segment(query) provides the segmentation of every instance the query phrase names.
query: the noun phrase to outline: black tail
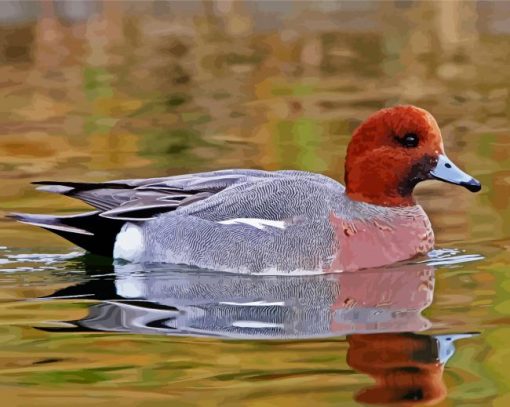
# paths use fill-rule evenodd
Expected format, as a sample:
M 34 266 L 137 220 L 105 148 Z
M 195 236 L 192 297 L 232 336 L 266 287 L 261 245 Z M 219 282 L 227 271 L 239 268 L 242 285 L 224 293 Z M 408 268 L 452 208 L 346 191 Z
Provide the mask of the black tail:
M 115 242 L 116 236 L 124 223 L 123 221 L 115 220 L 99 216 L 100 211 L 96 211 L 68 216 L 58 216 L 14 213 L 7 216 L 27 224 L 38 226 L 53 232 L 92 253 L 111 257 L 113 253 L 113 247 Z

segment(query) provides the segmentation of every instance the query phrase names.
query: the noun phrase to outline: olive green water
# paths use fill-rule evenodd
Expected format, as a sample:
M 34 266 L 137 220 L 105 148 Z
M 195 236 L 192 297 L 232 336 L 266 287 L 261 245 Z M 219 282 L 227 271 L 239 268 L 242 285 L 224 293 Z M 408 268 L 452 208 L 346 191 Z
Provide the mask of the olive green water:
M 508 92 L 510 36 L 493 30 L 491 21 L 505 11 L 465 5 L 421 4 L 403 7 L 367 4 L 363 11 L 347 7 L 340 15 L 333 9 L 302 5 L 304 15 L 284 9 L 275 20 L 256 12 L 253 5 L 219 8 L 207 2 L 188 7 L 147 2 L 128 9 L 114 1 L 97 13 L 65 21 L 56 17 L 59 11 L 45 8 L 46 17 L 31 18 L 32 3 L 26 3 L 27 18 L 1 24 L 0 102 L 1 210 L 5 212 L 71 213 L 87 207 L 72 200 L 35 191 L 29 182 L 44 179 L 92 181 L 133 177 L 148 177 L 233 167 L 274 169 L 293 168 L 320 172 L 342 180 L 345 148 L 352 130 L 375 109 L 398 103 L 412 103 L 432 111 L 442 128 L 447 154 L 460 166 L 483 183 L 483 191 L 474 195 L 459 187 L 433 182 L 418 186 L 416 196 L 434 223 L 438 250 L 415 262 L 353 276 L 263 277 L 255 278 L 196 272 L 163 267 L 111 266 L 111 261 L 83 255 L 82 251 L 52 234 L 2 218 L 0 222 L 0 392 L 4 405 L 192 405 L 221 406 L 403 404 L 506 406 L 510 401 L 510 207 L 510 101 Z M 449 23 L 459 13 L 463 24 Z

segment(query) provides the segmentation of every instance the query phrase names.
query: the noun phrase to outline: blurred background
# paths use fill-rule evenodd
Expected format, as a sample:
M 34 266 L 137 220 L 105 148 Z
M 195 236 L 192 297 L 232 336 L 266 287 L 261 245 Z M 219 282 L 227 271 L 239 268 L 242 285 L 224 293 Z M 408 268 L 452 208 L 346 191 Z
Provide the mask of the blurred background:
M 325 173 L 342 181 L 344 151 L 352 130 L 368 115 L 381 107 L 410 102 L 432 111 L 442 128 L 448 155 L 484 183 L 483 195 L 475 196 L 453 187 L 432 182 L 419 187 L 420 200 L 432 215 L 440 242 L 507 237 L 510 227 L 508 170 L 510 162 L 508 145 L 509 107 L 510 3 L 478 1 L 347 1 L 314 2 L 288 1 L 21 1 L 0 1 L 0 173 L 5 183 L 0 192 L 3 210 L 45 210 L 55 206 L 74 209 L 78 203 L 34 192 L 28 181 L 42 179 L 93 180 L 155 176 L 230 167 L 246 167 L 271 169 L 296 168 Z M 444 219 L 441 214 L 445 206 L 452 208 Z M 448 234 L 440 232 L 447 224 Z
M 439 272 L 434 303 L 427 314 L 436 330 L 484 331 L 484 335 L 461 346 L 444 378 L 449 393 L 444 405 L 508 405 L 510 353 L 508 347 L 510 312 L 509 257 L 510 237 L 510 2 L 465 0 L 433 1 L 165 1 L 25 0 L 0 2 L 0 236 L 1 298 L 15 301 L 48 294 L 83 274 L 83 268 L 28 256 L 35 253 L 66 253 L 76 248 L 54 235 L 3 218 L 6 212 L 74 212 L 85 207 L 72 200 L 35 191 L 29 182 L 43 179 L 90 181 L 167 175 L 224 168 L 300 169 L 324 173 L 343 182 L 343 158 L 351 133 L 362 120 L 379 108 L 407 102 L 428 109 L 441 124 L 447 154 L 462 168 L 483 182 L 483 190 L 478 194 L 435 181 L 418 186 L 416 196 L 431 218 L 439 248 L 451 248 L 486 257 L 481 261 Z M 17 385 L 37 386 L 38 395 L 52 394 L 61 384 L 78 399 L 84 383 L 125 387 L 121 396 L 132 396 L 143 386 L 170 387 L 175 377 L 158 367 L 163 341 L 152 339 L 89 339 L 49 335 L 30 329 L 40 321 L 83 317 L 84 304 L 24 306 L 13 303 L 0 309 L 0 317 L 13 326 L 0 335 L 2 379 L 10 382 L 9 398 L 17 394 Z M 284 370 L 294 368 L 292 360 L 303 352 L 330 373 L 312 374 L 306 361 L 293 379 L 286 376 L 289 395 L 304 382 L 316 391 L 313 401 L 351 400 L 353 388 L 370 380 L 361 375 L 337 373 L 338 364 L 345 366 L 345 342 L 333 356 L 327 341 L 293 345 L 288 351 L 245 343 L 234 357 L 228 344 L 214 343 L 219 365 L 224 366 L 226 393 L 237 406 L 236 390 L 254 386 L 253 398 L 261 397 L 276 384 L 236 376 L 240 363 L 247 369 L 261 369 L 248 355 L 255 348 Z M 200 380 L 211 372 L 196 369 L 195 361 L 209 358 L 206 348 L 183 341 L 180 348 L 167 348 L 168 358 L 185 350 L 190 358 L 177 361 L 173 371 L 187 372 L 191 404 L 195 388 L 220 385 Z M 79 356 L 84 370 L 30 365 L 26 355 L 38 353 L 44 360 L 66 360 L 85 342 L 90 353 Z M 125 374 L 122 368 L 127 362 L 135 366 Z M 96 394 L 107 403 L 112 393 L 105 394 Z M 54 352 L 48 355 L 37 347 L 46 346 Z M 305 401 L 298 392 L 293 402 Z

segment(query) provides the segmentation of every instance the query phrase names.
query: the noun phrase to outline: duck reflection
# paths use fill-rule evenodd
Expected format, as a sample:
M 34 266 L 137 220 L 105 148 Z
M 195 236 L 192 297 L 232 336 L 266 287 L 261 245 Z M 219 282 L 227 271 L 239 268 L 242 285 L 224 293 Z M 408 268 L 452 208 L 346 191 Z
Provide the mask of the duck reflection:
M 442 379 L 444 365 L 454 352 L 453 341 L 472 334 L 432 335 L 410 333 L 427 329 L 431 324 L 420 313 L 432 303 L 434 284 L 434 267 L 424 264 L 408 264 L 391 268 L 337 274 L 305 276 L 270 276 L 238 275 L 190 270 L 164 268 L 155 266 L 149 268 L 138 265 L 116 265 L 110 277 L 94 277 L 90 281 L 56 292 L 51 299 L 73 297 L 98 299 L 99 303 L 90 306 L 87 317 L 69 323 L 69 328 L 55 328 L 51 330 L 85 330 L 175 335 L 186 335 L 243 339 L 307 339 L 346 335 L 349 346 L 347 362 L 353 369 L 371 376 L 376 381 L 374 385 L 361 391 L 354 397 L 362 403 L 392 403 L 435 402 L 445 397 L 446 389 Z
M 443 370 L 447 361 L 455 352 L 454 341 L 464 338 L 468 338 L 474 335 L 470 333 L 462 334 L 438 335 L 429 336 L 410 333 L 381 333 L 383 334 L 363 335 L 354 334 L 347 337 L 349 348 L 347 354 L 347 362 L 353 369 L 371 376 L 375 381 L 374 385 L 359 392 L 355 397 L 357 401 L 368 404 L 399 404 L 408 405 L 416 403 L 423 403 L 434 404 L 444 399 L 447 393 L 446 387 L 442 379 Z
M 432 302 L 434 283 L 434 268 L 420 264 L 409 265 L 383 270 L 368 270 L 350 273 L 298 276 L 277 276 L 239 275 L 179 269 L 169 270 L 154 265 L 149 269 L 139 265 L 115 265 L 113 278 L 95 278 L 87 282 L 55 293 L 51 298 L 66 297 L 96 298 L 102 301 L 89 307 L 89 316 L 71 323 L 76 327 L 91 330 L 179 335 L 212 336 L 241 339 L 289 339 L 329 337 L 357 333 L 419 331 L 428 328 L 429 322 L 419 313 Z

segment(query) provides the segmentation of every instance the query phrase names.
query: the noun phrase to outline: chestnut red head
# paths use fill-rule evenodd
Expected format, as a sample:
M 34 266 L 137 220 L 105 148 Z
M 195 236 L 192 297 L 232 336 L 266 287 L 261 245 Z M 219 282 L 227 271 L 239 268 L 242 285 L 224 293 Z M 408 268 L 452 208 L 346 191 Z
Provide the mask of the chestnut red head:
M 416 184 L 422 181 L 435 178 L 447 182 L 464 186 L 471 191 L 475 192 L 481 189 L 480 183 L 453 164 L 445 154 L 441 133 L 436 121 L 429 112 L 414 106 L 406 105 L 383 109 L 372 115 L 356 129 L 348 146 L 345 164 L 345 178 L 347 193 L 351 199 L 383 206 L 407 206 L 415 204 L 412 194 Z

